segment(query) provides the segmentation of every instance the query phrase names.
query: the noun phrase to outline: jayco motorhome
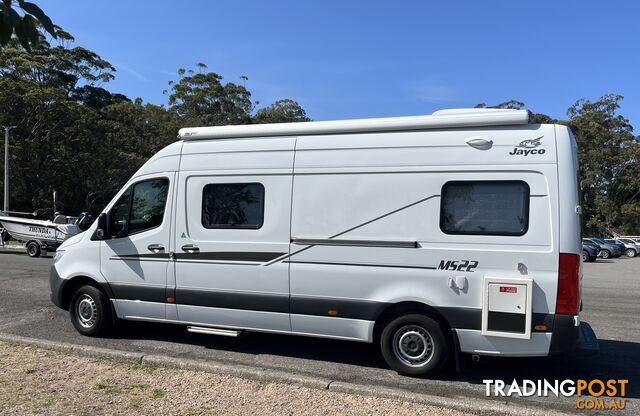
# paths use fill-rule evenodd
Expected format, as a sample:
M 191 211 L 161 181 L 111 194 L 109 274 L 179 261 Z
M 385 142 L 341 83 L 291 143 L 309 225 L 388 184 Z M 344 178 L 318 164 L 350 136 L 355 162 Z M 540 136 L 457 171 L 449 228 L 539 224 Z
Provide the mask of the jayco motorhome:
M 83 335 L 100 335 L 118 319 L 180 324 L 195 332 L 234 336 L 243 331 L 259 331 L 378 343 L 387 364 L 401 374 L 422 375 L 436 373 L 449 357 L 458 355 L 539 356 L 596 346 L 592 329 L 579 319 L 581 267 L 580 215 L 576 142 L 567 126 L 529 124 L 526 110 L 467 109 L 439 111 L 427 116 L 283 124 L 182 128 L 178 140 L 153 156 L 126 184 L 88 231 L 67 240 L 57 251 L 50 278 L 53 303 L 70 311 L 72 322 Z

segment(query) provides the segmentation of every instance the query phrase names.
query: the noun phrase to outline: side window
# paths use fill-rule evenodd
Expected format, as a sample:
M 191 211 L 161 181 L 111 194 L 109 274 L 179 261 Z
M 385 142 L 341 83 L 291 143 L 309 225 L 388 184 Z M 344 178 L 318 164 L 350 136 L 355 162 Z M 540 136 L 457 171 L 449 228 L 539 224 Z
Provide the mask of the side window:
M 111 213 L 112 219 L 113 237 L 121 237 L 137 233 L 157 227 L 161 224 L 163 219 L 167 197 L 169 182 L 167 178 L 159 178 L 150 180 L 142 181 L 135 184 L 123 194 L 113 207 Z
M 147 230 L 161 225 L 164 215 L 169 183 L 169 181 L 165 178 L 139 182 L 134 185 L 133 191 L 132 202 L 128 233 L 130 234 Z
M 447 234 L 521 236 L 527 232 L 529 223 L 529 186 L 523 181 L 458 181 L 448 182 L 442 187 L 441 202 L 440 225 L 441 230 Z
M 126 236 L 128 227 L 130 207 L 131 191 L 130 187 L 120 198 L 111 209 L 112 235 L 117 238 Z
M 264 200 L 265 190 L 263 185 L 259 183 L 227 183 L 223 184 L 206 184 L 203 189 L 201 224 L 208 229 L 227 229 L 231 228 L 246 229 L 258 229 L 262 226 L 264 217 Z

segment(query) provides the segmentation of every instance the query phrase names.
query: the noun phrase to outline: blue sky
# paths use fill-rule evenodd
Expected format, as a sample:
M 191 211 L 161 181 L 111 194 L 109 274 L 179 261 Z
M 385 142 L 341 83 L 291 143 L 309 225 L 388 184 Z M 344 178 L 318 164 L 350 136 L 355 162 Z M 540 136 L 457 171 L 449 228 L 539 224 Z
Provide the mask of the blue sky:
M 241 74 L 250 77 L 246 85 L 263 105 L 284 97 L 298 100 L 314 120 L 424 114 L 443 108 L 466 107 L 482 102 L 493 104 L 512 99 L 524 101 L 531 110 L 564 118 L 567 108 L 580 97 L 594 99 L 611 91 L 625 96 L 621 113 L 640 125 L 640 56 L 638 52 L 640 3 L 611 1 L 458 1 L 273 1 L 121 1 L 41 0 L 37 3 L 62 27 L 76 37 L 77 44 L 95 51 L 117 67 L 116 79 L 107 88 L 158 104 L 167 103 L 162 91 L 170 79 L 177 79 L 176 69 L 203 62 L 230 81 L 239 83 Z

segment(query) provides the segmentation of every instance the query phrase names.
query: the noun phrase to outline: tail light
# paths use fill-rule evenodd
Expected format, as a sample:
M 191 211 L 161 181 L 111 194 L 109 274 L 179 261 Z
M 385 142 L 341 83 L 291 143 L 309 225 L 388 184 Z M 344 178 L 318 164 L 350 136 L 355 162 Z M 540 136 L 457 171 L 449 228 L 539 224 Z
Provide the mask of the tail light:
M 556 308 L 556 314 L 571 315 L 577 315 L 579 311 L 579 305 L 580 301 L 579 288 L 580 258 L 578 254 L 572 254 L 560 253 L 559 265 L 558 286 Z

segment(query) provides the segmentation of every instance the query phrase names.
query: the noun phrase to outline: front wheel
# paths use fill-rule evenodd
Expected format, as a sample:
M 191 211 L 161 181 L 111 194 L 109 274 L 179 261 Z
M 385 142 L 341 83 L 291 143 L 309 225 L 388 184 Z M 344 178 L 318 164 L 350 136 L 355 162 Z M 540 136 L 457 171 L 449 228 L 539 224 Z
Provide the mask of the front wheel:
M 583 250 L 581 255 L 583 263 L 585 262 L 589 262 L 590 261 L 590 257 L 589 253 L 585 250 Z
M 602 250 L 601 257 L 604 259 L 609 259 L 611 256 L 611 252 L 608 250 Z
M 34 241 L 32 241 L 27 244 L 27 253 L 31 258 L 39 257 L 41 253 L 41 248 L 38 242 Z
M 85 285 L 78 288 L 73 294 L 69 310 L 71 320 L 76 329 L 83 335 L 90 336 L 99 336 L 105 334 L 111 329 L 112 323 L 111 308 L 107 296 L 100 290 L 93 286 Z
M 382 332 L 380 341 L 382 355 L 389 366 L 400 374 L 411 376 L 428 376 L 436 374 L 446 362 L 449 354 L 449 345 L 441 327 L 436 321 L 426 316 L 417 314 L 412 314 L 399 317 L 388 323 Z
M 625 253 L 627 257 L 635 257 L 636 255 L 636 251 L 634 249 L 630 248 L 626 250 Z

